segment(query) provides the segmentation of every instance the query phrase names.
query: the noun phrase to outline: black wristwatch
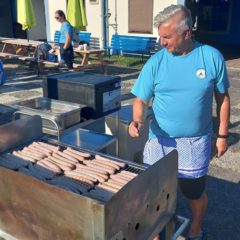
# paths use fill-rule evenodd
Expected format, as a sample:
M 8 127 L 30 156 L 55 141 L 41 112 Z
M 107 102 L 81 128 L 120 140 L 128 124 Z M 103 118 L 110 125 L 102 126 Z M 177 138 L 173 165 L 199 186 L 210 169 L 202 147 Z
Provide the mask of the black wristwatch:
M 228 134 L 226 135 L 219 134 L 218 133 L 217 138 L 221 138 L 226 139 L 228 138 Z

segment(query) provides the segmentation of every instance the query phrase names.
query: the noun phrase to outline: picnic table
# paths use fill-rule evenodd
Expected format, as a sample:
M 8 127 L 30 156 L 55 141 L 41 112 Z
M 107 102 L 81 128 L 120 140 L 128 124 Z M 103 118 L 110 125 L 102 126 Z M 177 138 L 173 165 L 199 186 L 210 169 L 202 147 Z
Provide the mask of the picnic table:
M 35 49 L 38 45 L 44 43 L 41 41 L 30 40 L 24 39 L 9 39 L 11 38 L 5 39 L 3 37 L 0 41 L 3 45 L 1 52 L 4 53 L 15 54 L 12 52 L 6 52 L 6 50 L 8 46 L 12 46 L 13 48 L 17 48 L 17 50 L 15 52 L 16 55 L 20 55 L 18 54 L 23 51 L 30 53 L 30 49 Z
M 40 44 L 42 44 L 45 42 L 39 41 L 23 39 L 5 38 L 0 38 L 0 43 L 4 44 L 0 53 L 0 56 L 5 57 L 15 57 L 19 59 L 19 60 L 28 61 L 33 61 L 35 60 L 33 56 L 30 56 L 31 53 L 35 51 L 36 47 Z M 95 67 L 99 66 L 101 67 L 104 74 L 108 73 L 107 72 L 107 63 L 103 60 L 104 50 L 105 49 L 93 49 L 81 50 L 78 48 L 74 48 L 74 52 L 80 56 L 81 58 L 81 63 L 79 64 L 74 63 L 74 68 L 77 70 L 83 70 L 89 67 Z M 41 67 L 39 67 L 43 70 L 45 65 L 49 64 L 50 65 L 59 66 L 59 63 L 47 61 L 48 60 L 40 60 L 38 64 L 39 65 L 40 63 Z M 50 44 L 54 50 L 55 54 L 57 54 L 59 50 L 59 46 L 55 46 L 54 43 L 50 43 Z M 95 57 L 94 62 L 96 63 L 92 63 L 88 60 L 94 56 Z M 11 47 L 12 45 L 12 49 L 8 49 L 9 45 Z M 20 53 L 25 53 L 23 54 Z
M 79 55 L 82 59 L 81 63 L 79 67 L 84 69 L 88 67 L 97 66 L 101 66 L 102 68 L 103 73 L 106 74 L 107 72 L 107 64 L 104 60 L 103 58 L 105 50 L 103 49 L 92 49 L 82 50 L 78 48 L 74 48 L 74 52 Z M 96 63 L 94 63 L 94 64 L 89 61 L 90 57 L 91 59 L 93 56 Z

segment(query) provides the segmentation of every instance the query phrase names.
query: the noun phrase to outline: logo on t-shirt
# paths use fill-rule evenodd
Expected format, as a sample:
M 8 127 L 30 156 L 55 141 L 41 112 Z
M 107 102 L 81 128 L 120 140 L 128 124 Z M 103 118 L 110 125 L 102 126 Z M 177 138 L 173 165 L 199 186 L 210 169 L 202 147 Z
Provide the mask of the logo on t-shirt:
M 205 69 L 198 69 L 196 73 L 197 74 L 195 75 L 201 79 L 205 78 L 206 74 Z

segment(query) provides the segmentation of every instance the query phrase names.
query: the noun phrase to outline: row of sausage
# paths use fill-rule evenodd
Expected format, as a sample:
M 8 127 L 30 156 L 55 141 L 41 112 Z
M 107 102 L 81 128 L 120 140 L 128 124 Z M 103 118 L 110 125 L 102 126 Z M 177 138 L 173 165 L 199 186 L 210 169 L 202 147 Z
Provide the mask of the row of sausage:
M 55 146 L 45 142 L 40 141 L 38 142 L 34 142 L 20 150 L 11 152 L 10 154 L 5 154 L 0 157 L 0 165 L 20 172 L 26 175 L 34 177 L 38 179 L 76 193 L 82 194 L 94 198 L 101 200 L 108 200 L 112 195 L 120 190 L 124 185 L 137 176 L 137 174 L 124 170 L 127 167 L 125 163 L 108 159 L 99 155 L 92 155 L 88 153 L 75 150 L 69 147 L 63 150 L 60 150 L 59 146 Z

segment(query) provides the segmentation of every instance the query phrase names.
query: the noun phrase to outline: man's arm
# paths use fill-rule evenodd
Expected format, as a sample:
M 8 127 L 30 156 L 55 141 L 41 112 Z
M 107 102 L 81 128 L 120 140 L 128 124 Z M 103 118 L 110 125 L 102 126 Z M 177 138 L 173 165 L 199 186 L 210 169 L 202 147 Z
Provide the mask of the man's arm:
M 142 100 L 138 98 L 136 98 L 133 103 L 133 119 L 129 126 L 129 132 L 130 136 L 135 137 L 139 137 L 139 132 L 143 126 L 144 115 L 144 111 L 148 104 L 147 102 Z
M 66 49 L 70 46 L 71 42 L 71 37 L 70 33 L 66 33 L 66 40 L 64 44 L 63 48 Z
M 227 140 L 229 124 L 230 114 L 230 98 L 228 92 L 221 94 L 217 92 L 215 92 L 215 97 L 217 105 L 217 114 L 219 122 L 218 137 L 217 136 L 216 147 L 217 152 L 216 155 L 217 157 L 221 157 L 227 150 L 228 146 L 228 142 Z

